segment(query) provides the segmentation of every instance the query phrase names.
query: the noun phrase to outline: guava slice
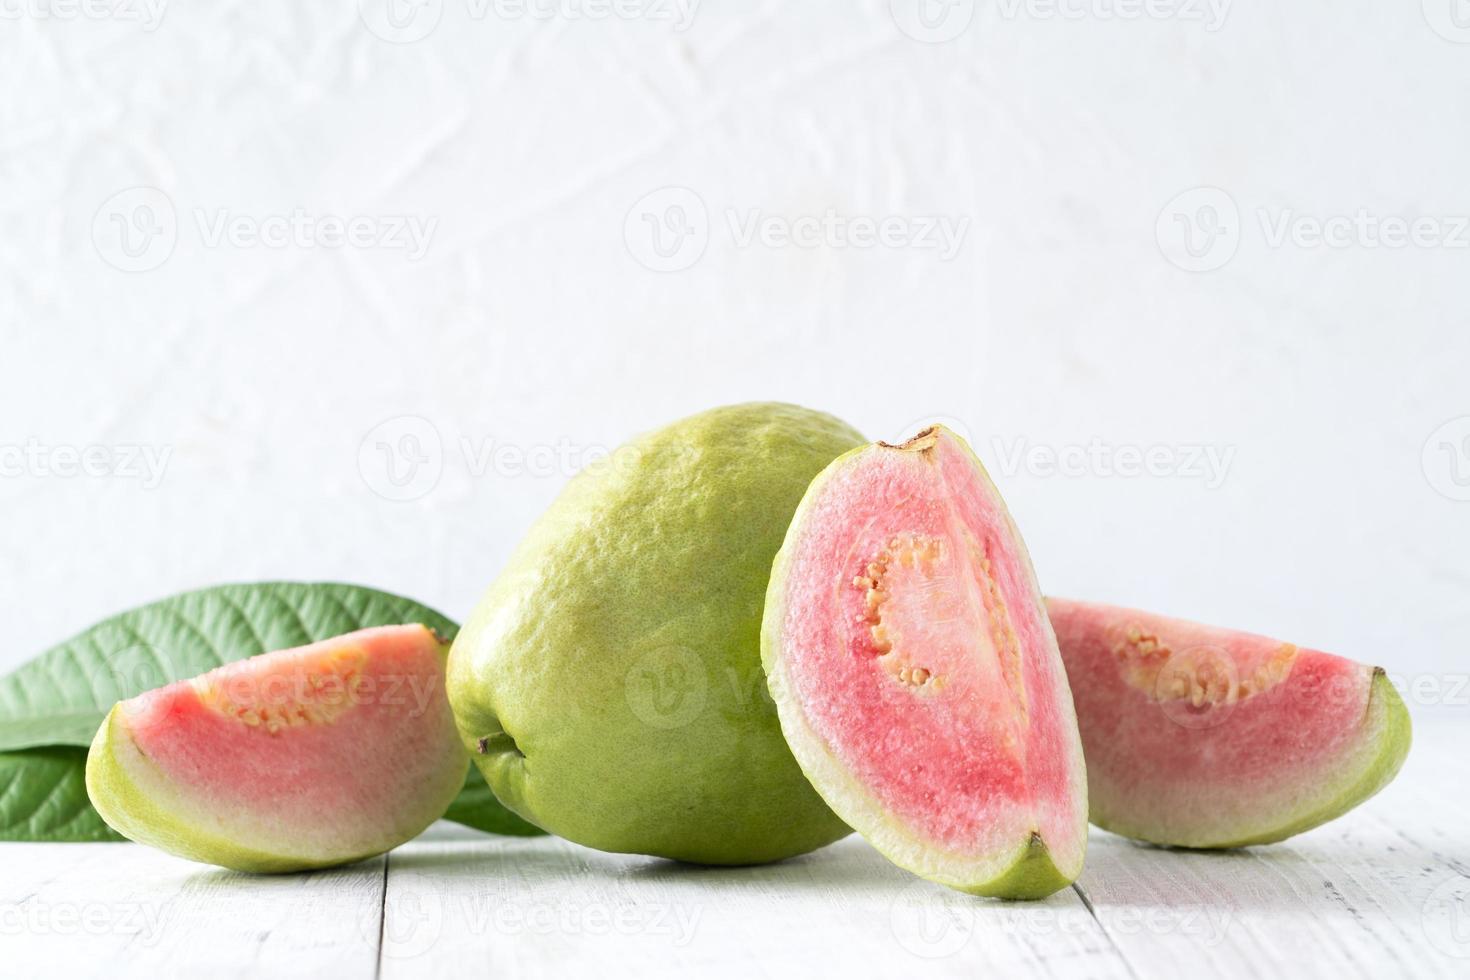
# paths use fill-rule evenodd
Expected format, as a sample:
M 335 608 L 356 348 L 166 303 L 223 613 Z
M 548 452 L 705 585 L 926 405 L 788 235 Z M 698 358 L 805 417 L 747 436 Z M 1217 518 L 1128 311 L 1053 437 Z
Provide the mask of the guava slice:
M 469 761 L 455 730 L 443 683 L 447 644 L 427 626 L 405 625 L 369 628 L 318 643 L 248 658 L 115 704 L 96 735 L 87 759 L 86 785 L 93 804 L 110 826 L 129 838 L 185 858 L 250 872 L 284 872 L 343 864 L 378 854 L 414 837 L 445 812 L 463 785 Z
M 986 471 L 961 438 L 935 425 L 902 445 L 872 444 L 841 456 L 817 477 L 805 495 L 774 564 L 763 621 L 763 659 L 786 739 L 810 781 L 832 809 L 894 863 L 934 881 L 971 893 L 1013 898 L 1041 898 L 1073 882 L 1082 867 L 1087 832 L 1084 760 L 1065 675 L 1025 546 Z
M 1100 604 L 1049 598 L 1048 608 L 1070 680 L 1086 756 L 1092 822 L 1107 830 L 1152 843 L 1198 848 L 1224 848 L 1276 842 L 1331 820 L 1372 796 L 1394 777 L 1408 752 L 1412 733 L 1407 709 L 1382 669 L 1261 636 Z

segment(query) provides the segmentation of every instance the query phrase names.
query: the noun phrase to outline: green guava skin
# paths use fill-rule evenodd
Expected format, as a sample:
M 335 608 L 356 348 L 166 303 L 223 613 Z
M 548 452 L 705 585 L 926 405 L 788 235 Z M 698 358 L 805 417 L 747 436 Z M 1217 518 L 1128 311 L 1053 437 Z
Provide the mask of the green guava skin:
M 832 416 L 787 404 L 753 403 L 713 409 L 643 436 L 576 476 L 532 529 L 458 635 L 448 661 L 448 693 L 464 743 L 500 801 L 548 832 L 594 848 L 716 865 L 745 865 L 779 860 L 825 846 L 850 832 L 809 785 L 784 741 L 759 658 L 762 609 L 772 561 L 810 480 L 837 456 L 866 440 Z
M 1067 874 L 1058 869 L 1050 852 L 1039 834 L 1033 834 L 1022 853 L 1010 867 L 992 880 L 982 883 L 955 883 L 933 876 L 928 877 L 957 890 L 980 896 L 1014 900 L 1040 900 L 1070 886 L 1076 878 L 1076 873 Z

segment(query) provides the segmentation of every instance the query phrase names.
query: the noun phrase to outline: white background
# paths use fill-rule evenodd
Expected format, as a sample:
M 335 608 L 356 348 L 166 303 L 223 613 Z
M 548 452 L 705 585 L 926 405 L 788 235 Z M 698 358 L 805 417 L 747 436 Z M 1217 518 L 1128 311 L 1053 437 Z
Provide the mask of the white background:
M 968 432 L 1013 507 L 1046 590 L 1255 629 L 1430 679 L 1420 704 L 1460 704 L 1470 622 L 1470 255 L 1470 108 L 1470 6 L 1463 0 L 1190 2 L 1109 0 L 929 4 L 929 28 L 908 2 L 704 0 L 686 24 L 676 4 L 564 0 L 431 2 L 400 32 L 388 28 L 383 3 L 181 2 L 153 23 L 147 0 L 102 12 L 6 0 L 0 4 L 0 364 L 0 595 L 13 635 L 0 651 L 3 669 L 121 608 L 208 583 L 271 578 L 351 580 L 409 594 L 463 617 L 536 515 L 582 462 L 633 434 L 718 403 L 779 398 L 833 411 L 875 438 L 894 438 L 936 417 Z M 251 235 L 291 217 L 355 219 L 372 242 L 347 246 L 319 233 L 269 245 Z M 1311 239 L 1312 221 L 1423 218 L 1418 245 L 1354 225 L 1333 247 Z M 771 236 L 829 214 L 838 233 L 798 246 Z M 693 230 L 667 259 L 657 255 L 647 221 Z M 954 255 L 926 245 L 931 218 L 964 231 Z M 842 234 L 886 218 L 897 241 L 873 245 Z M 430 230 L 422 254 L 400 246 L 403 218 Z M 1158 446 L 1154 475 L 1114 471 Z M 70 473 L 68 450 L 88 447 L 95 475 Z M 1092 449 L 1057 472 L 1039 455 Z M 167 463 L 149 474 L 131 446 Z

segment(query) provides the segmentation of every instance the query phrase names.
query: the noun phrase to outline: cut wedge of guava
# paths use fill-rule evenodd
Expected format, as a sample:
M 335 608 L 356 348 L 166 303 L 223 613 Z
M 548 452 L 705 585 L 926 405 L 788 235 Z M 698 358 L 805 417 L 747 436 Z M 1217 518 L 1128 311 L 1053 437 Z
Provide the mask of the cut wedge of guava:
M 284 872 L 343 864 L 376 855 L 414 837 L 445 812 L 462 787 L 470 761 L 457 735 L 445 692 L 446 642 L 424 625 L 369 628 L 307 646 L 255 656 L 116 704 L 90 746 L 85 780 L 92 803 L 110 826 L 129 838 L 185 858 L 250 872 Z
M 1070 884 L 1082 868 L 1087 830 L 1086 784 L 1081 747 L 1066 678 L 1025 547 L 993 483 L 963 440 L 937 425 L 899 446 L 877 443 L 849 452 L 828 466 L 809 487 L 775 561 L 764 614 L 762 654 L 784 734 L 805 774 L 833 811 L 897 865 L 963 892 L 1013 898 L 1040 898 Z
M 1047 605 L 1069 676 L 1086 755 L 1092 822 L 1107 830 L 1152 843 L 1199 848 L 1225 848 L 1278 841 L 1331 820 L 1373 795 L 1393 778 L 1407 754 L 1411 738 L 1408 711 L 1382 669 L 1261 636 L 1100 604 L 1050 598 Z

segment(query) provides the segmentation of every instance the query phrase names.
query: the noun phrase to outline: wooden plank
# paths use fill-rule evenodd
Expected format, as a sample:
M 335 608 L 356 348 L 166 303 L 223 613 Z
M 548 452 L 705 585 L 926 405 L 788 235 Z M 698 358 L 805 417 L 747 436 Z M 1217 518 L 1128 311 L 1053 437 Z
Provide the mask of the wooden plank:
M 106 975 L 111 978 L 188 976 L 229 977 L 371 977 L 376 965 L 384 880 L 384 858 L 341 869 L 289 876 L 249 876 L 182 861 L 136 844 L 0 844 L 0 944 L 3 976 L 40 978 Z
M 1400 779 L 1358 810 L 1333 823 L 1283 843 L 1231 852 L 1187 852 L 1153 848 L 1094 831 L 1086 870 L 1078 884 L 1108 933 L 1139 977 L 1191 976 L 1462 977 L 1470 974 L 1470 878 L 1463 873 L 1470 850 L 1470 827 L 1459 812 L 1463 799 L 1445 791 L 1447 777 L 1466 768 L 1455 747 L 1464 726 L 1424 725 Z
M 1010 975 L 1125 977 L 1128 971 L 1082 902 L 1070 889 L 1039 904 L 1004 903 L 968 896 L 913 878 L 890 864 L 858 838 L 850 838 L 819 852 L 772 866 L 731 869 L 700 868 L 661 860 L 602 854 L 554 838 L 501 839 L 441 829 L 390 856 L 382 967 L 383 978 L 473 975 L 561 978 L 594 971 L 602 977 L 645 977 L 662 974 L 744 978 L 787 975 L 796 967 L 818 972 L 965 977 Z
M 256 976 L 418 977 L 460 972 L 556 977 L 592 970 L 612 977 L 697 969 L 699 975 L 776 976 L 793 967 L 871 975 L 918 969 L 928 975 L 973 977 L 984 971 L 1055 977 L 1298 976 L 1465 976 L 1470 969 L 1470 827 L 1461 812 L 1470 775 L 1463 724 L 1424 724 L 1400 780 L 1350 816 L 1281 845 L 1218 854 L 1166 851 L 1094 831 L 1081 887 L 1038 904 L 1007 904 L 960 895 L 899 872 L 856 837 L 779 866 L 716 870 L 592 851 L 555 839 L 495 838 L 444 823 L 389 856 L 345 869 L 297 876 L 252 877 L 202 867 L 127 844 L 0 845 L 0 939 L 6 976 L 167 975 Z

